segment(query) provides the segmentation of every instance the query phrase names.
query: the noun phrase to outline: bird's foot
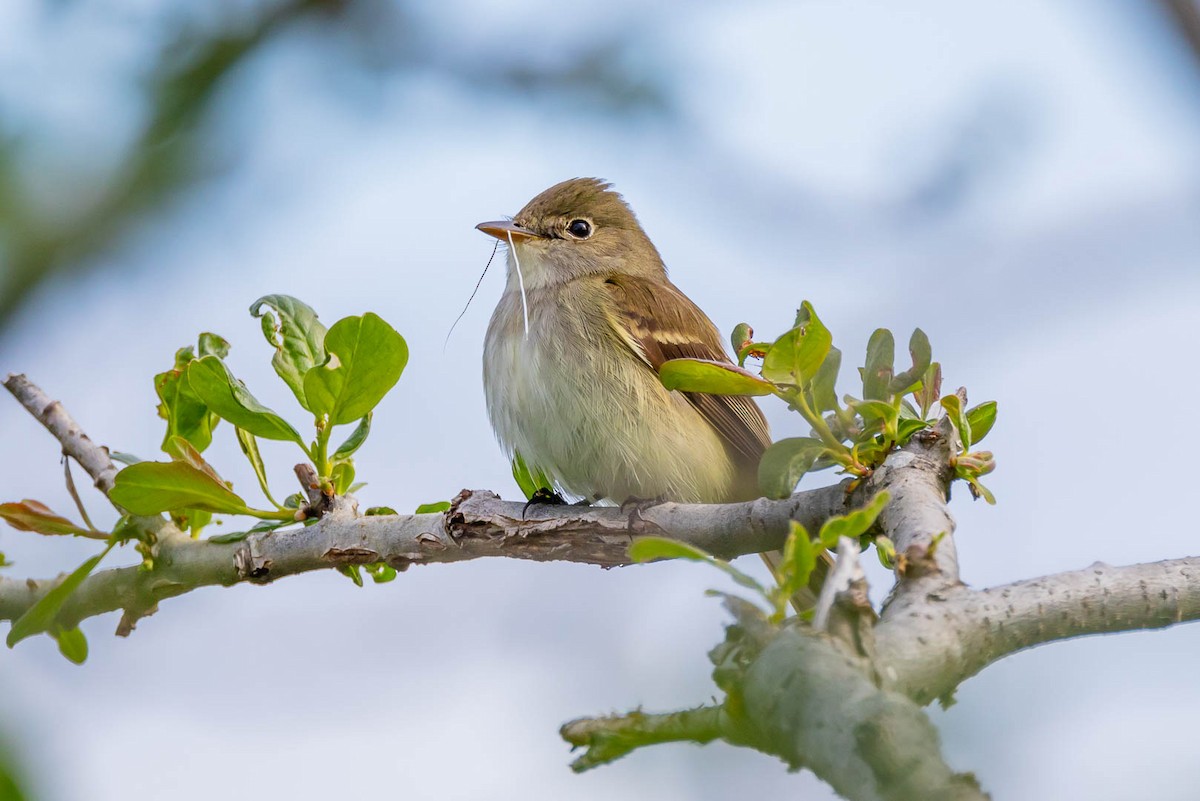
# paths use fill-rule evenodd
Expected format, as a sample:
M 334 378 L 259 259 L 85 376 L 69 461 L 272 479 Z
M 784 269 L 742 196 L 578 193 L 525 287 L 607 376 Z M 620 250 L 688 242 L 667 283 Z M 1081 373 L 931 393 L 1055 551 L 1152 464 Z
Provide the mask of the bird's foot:
M 566 501 L 560 494 L 552 490 L 545 488 L 539 488 L 532 495 L 522 509 L 522 519 L 524 519 L 529 507 L 533 505 L 565 505 Z
M 634 530 L 636 521 L 641 520 L 641 513 L 653 507 L 666 502 L 666 497 L 661 495 L 657 497 L 649 499 L 634 497 L 627 498 L 620 506 L 621 511 L 628 514 L 628 528 L 631 533 Z

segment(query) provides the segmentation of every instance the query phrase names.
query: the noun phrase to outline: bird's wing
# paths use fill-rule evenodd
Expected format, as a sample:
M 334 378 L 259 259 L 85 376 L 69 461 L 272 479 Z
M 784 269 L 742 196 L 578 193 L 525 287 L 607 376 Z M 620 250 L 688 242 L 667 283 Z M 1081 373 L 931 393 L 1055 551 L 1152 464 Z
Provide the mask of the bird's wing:
M 609 308 L 609 321 L 618 335 L 649 368 L 657 372 L 662 363 L 670 359 L 684 357 L 729 362 L 717 329 L 704 313 L 685 295 L 668 281 L 651 281 L 624 275 L 614 275 L 605 280 L 605 287 L 613 301 Z M 767 423 L 760 409 L 750 397 L 684 393 L 688 399 L 729 445 L 740 463 L 754 467 L 771 442 Z

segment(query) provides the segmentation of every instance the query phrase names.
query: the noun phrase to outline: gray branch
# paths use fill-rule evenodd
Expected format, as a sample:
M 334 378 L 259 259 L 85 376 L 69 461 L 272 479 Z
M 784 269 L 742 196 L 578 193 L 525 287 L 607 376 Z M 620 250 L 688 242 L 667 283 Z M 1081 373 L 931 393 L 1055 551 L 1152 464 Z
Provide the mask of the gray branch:
M 113 484 L 113 479 L 118 471 L 111 459 L 107 449 L 94 443 L 73 419 L 60 402 L 52 399 L 22 374 L 9 374 L 3 384 L 10 392 L 61 444 L 63 454 L 75 459 L 92 478 L 96 488 L 107 495 Z

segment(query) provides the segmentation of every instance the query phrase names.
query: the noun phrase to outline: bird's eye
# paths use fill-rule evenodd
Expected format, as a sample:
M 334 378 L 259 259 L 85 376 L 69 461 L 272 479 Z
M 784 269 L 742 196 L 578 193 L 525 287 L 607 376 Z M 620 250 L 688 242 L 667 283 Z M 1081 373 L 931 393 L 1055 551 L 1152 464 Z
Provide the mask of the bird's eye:
M 567 228 L 567 232 L 576 239 L 587 239 L 592 233 L 592 226 L 587 220 L 581 219 L 575 219 L 568 224 Z

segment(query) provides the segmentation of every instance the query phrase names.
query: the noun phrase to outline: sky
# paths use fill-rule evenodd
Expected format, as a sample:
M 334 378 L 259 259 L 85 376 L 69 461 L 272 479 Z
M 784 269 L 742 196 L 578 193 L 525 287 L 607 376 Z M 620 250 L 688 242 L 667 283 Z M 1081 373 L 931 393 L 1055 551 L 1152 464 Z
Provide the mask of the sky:
M 1195 554 L 1194 531 L 1180 519 L 1181 444 L 1191 440 L 1188 405 L 1200 390 L 1191 345 L 1200 286 L 1200 73 L 1146 4 L 1134 2 L 828 3 L 584 4 L 570 11 L 535 0 L 495 8 L 455 1 L 414 11 L 430 51 L 483 59 L 482 79 L 462 80 L 434 67 L 360 74 L 310 30 L 277 42 L 238 75 L 209 132 L 227 169 L 139 226 L 82 278 L 48 282 L 0 337 L 0 372 L 23 372 L 64 403 L 97 441 L 150 458 L 163 435 L 150 379 L 204 329 L 231 340 L 231 367 L 268 406 L 301 419 L 247 307 L 264 293 L 291 293 L 314 305 L 325 322 L 374 310 L 407 338 L 412 358 L 357 459 L 362 504 L 408 509 L 475 487 L 520 496 L 486 420 L 480 374 L 483 329 L 504 282 L 498 259 L 452 336 L 446 337 L 493 249 L 473 224 L 514 213 L 541 189 L 571 176 L 604 176 L 624 193 L 665 258 L 673 279 L 726 332 L 745 319 L 761 334 L 784 331 L 802 299 L 812 301 L 844 353 L 843 391 L 874 327 L 927 331 L 950 385 L 998 402 L 992 508 L 957 490 L 952 505 L 964 580 L 977 588 L 1101 562 L 1121 564 Z M 705 588 L 731 589 L 720 575 L 694 564 L 615 569 L 483 561 L 410 570 L 388 585 L 357 587 L 337 573 L 301 575 L 270 586 L 201 590 L 167 602 L 128 639 L 112 638 L 113 614 L 84 622 L 92 653 L 85 667 L 68 664 L 45 637 L 0 654 L 0 733 L 23 762 L 33 797 L 40 800 L 286 796 L 300 801 L 374 790 L 413 799 L 793 796 L 833 798 L 811 774 L 791 774 L 774 758 L 725 745 L 657 747 L 577 777 L 556 728 L 570 718 L 627 709 L 669 710 L 706 702 L 716 693 L 705 656 L 728 622 Z M 974 771 L 996 798 L 1191 799 L 1200 776 L 1190 741 L 1200 629 L 1092 637 L 1017 654 L 963 684 L 949 709 L 930 708 L 952 767 Z M 55 204 L 72 169 L 99 169 L 126 144 L 140 111 L 127 80 L 153 53 L 156 4 L 140 0 L 69 4 L 58 16 L 22 0 L 0 8 L 0 111 L 45 135 L 33 186 Z M 487 60 L 516 54 L 549 64 L 615 36 L 618 68 L 663 88 L 664 108 L 619 113 L 566 93 L 525 96 L 487 81 Z M 3 499 L 30 497 L 69 510 L 54 442 L 17 404 L 0 402 Z M 95 546 L 0 529 L 8 575 L 46 577 L 82 562 Z M 255 483 L 226 427 L 207 454 L 225 476 L 252 496 Z M 287 488 L 295 453 L 264 442 L 273 487 Z M 800 419 L 764 403 L 776 438 L 807 433 Z M 94 494 L 88 505 L 98 525 L 114 516 Z M 889 576 L 871 567 L 874 597 L 885 595 Z M 834 479 L 817 473 L 802 488 Z

